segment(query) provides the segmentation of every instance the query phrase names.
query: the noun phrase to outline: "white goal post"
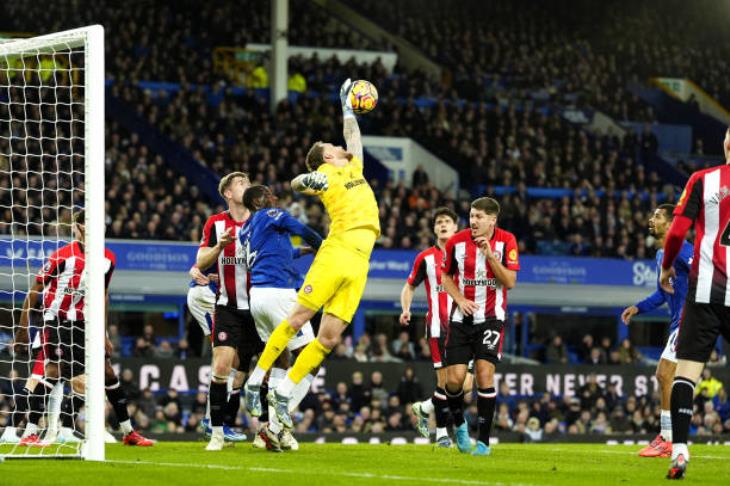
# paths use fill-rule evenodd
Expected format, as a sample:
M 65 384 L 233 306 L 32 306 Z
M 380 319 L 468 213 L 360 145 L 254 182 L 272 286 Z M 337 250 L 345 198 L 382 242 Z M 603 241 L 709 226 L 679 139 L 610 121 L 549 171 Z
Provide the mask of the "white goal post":
M 4 302 L 0 332 L 11 326 L 13 335 L 19 328 L 18 314 L 25 294 L 36 281 L 40 258 L 45 261 L 51 253 L 45 253 L 31 263 L 26 258 L 30 247 L 54 250 L 73 239 L 71 217 L 83 208 L 85 215 L 84 255 L 85 264 L 80 291 L 84 298 L 85 356 L 84 434 L 80 442 L 63 446 L 25 447 L 8 443 L 0 444 L 0 457 L 13 458 L 77 457 L 102 462 L 105 458 L 105 400 L 104 377 L 105 306 L 104 251 L 105 223 L 105 128 L 105 96 L 104 27 L 95 25 L 38 37 L 6 40 L 0 44 L 0 111 L 0 184 L 0 216 L 10 214 L 12 221 L 0 221 L 0 241 L 4 239 L 12 249 L 26 247 L 25 255 L 0 261 L 0 280 L 12 283 L 12 291 L 0 296 L 13 303 L 10 309 Z M 24 380 L 32 365 L 30 357 L 9 350 L 7 356 L 0 353 L 0 365 L 20 375 L 16 379 Z

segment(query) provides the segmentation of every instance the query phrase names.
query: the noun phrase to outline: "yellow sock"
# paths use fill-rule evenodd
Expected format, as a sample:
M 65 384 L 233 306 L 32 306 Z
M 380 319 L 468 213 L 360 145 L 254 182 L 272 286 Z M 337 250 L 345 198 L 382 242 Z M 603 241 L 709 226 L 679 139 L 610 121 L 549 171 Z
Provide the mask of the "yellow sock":
M 286 347 L 291 338 L 298 332 L 289 325 L 288 320 L 284 319 L 276 328 L 270 336 L 262 353 L 258 361 L 257 366 L 267 371 L 273 366 L 273 364 Z
M 317 339 L 311 342 L 301 351 L 294 364 L 288 372 L 288 377 L 297 385 L 305 376 L 322 363 L 331 350 L 322 345 Z

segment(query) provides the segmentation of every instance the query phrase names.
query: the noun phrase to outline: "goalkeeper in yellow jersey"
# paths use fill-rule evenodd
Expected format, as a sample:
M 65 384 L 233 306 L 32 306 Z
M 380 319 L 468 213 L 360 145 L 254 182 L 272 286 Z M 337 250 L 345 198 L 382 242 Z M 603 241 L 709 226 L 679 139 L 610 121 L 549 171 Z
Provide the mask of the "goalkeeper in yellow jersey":
M 253 417 L 261 414 L 260 387 L 266 374 L 292 337 L 324 306 L 323 315 L 317 338 L 303 349 L 283 380 L 276 389 L 269 392 L 269 400 L 282 424 L 290 429 L 293 425 L 288 411 L 288 402 L 294 388 L 313 370 L 318 367 L 339 341 L 342 333 L 350 322 L 358 306 L 366 284 L 370 255 L 380 232 L 378 207 L 372 190 L 363 175 L 363 149 L 359 127 L 350 102 L 351 79 L 342 84 L 340 92 L 343 114 L 343 134 L 348 149 L 319 141 L 312 146 L 307 155 L 306 162 L 309 173 L 297 176 L 291 183 L 293 189 L 306 194 L 319 196 L 331 220 L 329 234 L 320 248 L 297 296 L 297 303 L 287 319 L 283 320 L 271 335 L 245 387 L 246 407 Z

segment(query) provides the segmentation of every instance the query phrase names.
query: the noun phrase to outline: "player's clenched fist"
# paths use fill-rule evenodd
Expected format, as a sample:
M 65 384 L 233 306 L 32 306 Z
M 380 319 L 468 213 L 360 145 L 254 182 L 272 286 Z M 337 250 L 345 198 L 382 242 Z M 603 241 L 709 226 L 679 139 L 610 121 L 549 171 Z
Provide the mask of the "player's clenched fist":
M 410 311 L 403 311 L 399 317 L 399 321 L 402 326 L 408 326 L 410 322 L 411 316 L 411 315 Z

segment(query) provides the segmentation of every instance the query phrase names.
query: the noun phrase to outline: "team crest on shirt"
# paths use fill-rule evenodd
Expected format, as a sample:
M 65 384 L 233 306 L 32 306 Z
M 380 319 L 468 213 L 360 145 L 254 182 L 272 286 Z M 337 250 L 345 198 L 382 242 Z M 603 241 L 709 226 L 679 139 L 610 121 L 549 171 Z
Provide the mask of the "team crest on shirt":
M 279 210 L 275 208 L 274 208 L 267 210 L 267 215 L 272 218 L 277 219 L 281 217 L 283 213 Z
M 501 261 L 502 259 L 502 255 L 501 251 L 495 250 L 493 253 L 495 257 L 498 261 Z
M 310 294 L 313 290 L 312 286 L 310 285 L 306 285 L 303 290 L 304 293 L 306 294 Z
M 218 340 L 222 342 L 227 340 L 228 336 L 226 332 L 222 331 L 218 333 Z
M 49 261 L 47 261 L 44 265 L 42 269 L 42 273 L 46 273 L 50 272 L 51 268 L 51 262 Z

